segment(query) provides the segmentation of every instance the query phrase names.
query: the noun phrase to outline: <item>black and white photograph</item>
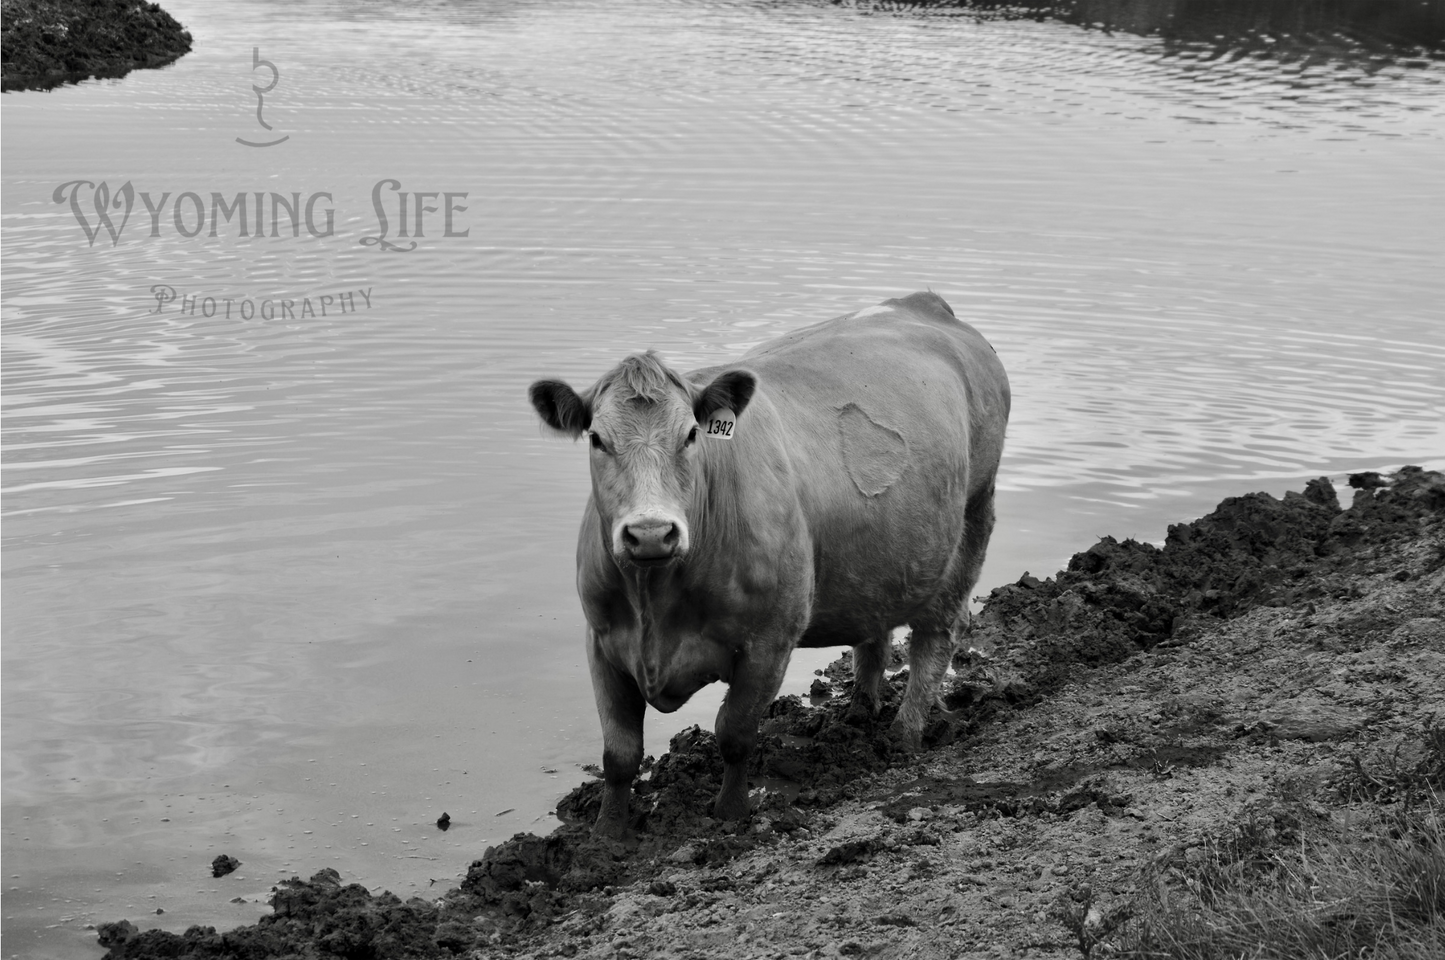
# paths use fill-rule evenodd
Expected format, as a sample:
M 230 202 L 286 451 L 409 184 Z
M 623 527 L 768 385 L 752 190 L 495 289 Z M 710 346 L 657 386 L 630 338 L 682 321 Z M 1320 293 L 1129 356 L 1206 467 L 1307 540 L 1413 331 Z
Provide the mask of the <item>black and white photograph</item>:
M 1441 960 L 1445 935 L 1445 0 L 3 0 L 0 196 L 0 960 Z

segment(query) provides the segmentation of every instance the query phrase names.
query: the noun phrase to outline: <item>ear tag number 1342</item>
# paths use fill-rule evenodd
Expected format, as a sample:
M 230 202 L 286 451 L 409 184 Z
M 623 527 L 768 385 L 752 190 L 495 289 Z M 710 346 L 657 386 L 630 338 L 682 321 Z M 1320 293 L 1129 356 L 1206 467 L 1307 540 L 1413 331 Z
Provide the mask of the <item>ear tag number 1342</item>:
M 704 434 L 711 438 L 725 440 L 733 439 L 736 416 L 731 409 L 721 409 L 708 416 L 704 424 Z

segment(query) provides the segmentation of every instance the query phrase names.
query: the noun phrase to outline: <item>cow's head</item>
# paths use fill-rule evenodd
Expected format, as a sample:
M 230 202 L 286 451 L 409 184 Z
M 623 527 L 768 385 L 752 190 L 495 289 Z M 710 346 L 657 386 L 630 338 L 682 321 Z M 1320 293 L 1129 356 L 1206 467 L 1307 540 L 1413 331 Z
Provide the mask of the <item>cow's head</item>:
M 574 438 L 586 434 L 590 445 L 590 464 L 594 501 L 610 538 L 610 550 L 620 565 L 643 568 L 666 565 L 686 557 L 690 543 L 688 513 L 698 473 L 699 421 L 722 408 L 741 416 L 756 387 L 756 377 L 746 370 L 728 370 L 701 387 L 692 385 L 668 368 L 651 351 L 627 358 L 591 388 L 579 395 L 566 382 L 539 380 L 529 390 L 531 402 L 545 424 Z

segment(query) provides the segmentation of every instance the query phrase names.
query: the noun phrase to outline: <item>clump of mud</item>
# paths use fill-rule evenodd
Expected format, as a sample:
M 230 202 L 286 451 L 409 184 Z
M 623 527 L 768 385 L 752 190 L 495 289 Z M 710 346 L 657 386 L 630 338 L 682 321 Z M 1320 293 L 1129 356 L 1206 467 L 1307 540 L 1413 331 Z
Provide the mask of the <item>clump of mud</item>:
M 133 69 L 164 66 L 190 51 L 192 44 L 191 34 L 157 4 L 123 0 L 5 0 L 3 7 L 3 89 L 48 89 L 67 82 L 77 82 L 92 76 L 119 77 Z
M 387 892 L 375 897 L 358 884 L 343 885 L 336 871 L 327 867 L 305 882 L 295 877 L 276 886 L 270 899 L 274 913 L 251 926 L 220 934 L 212 927 L 192 926 L 182 936 L 158 929 L 139 933 L 127 920 L 99 927 L 99 942 L 110 949 L 110 958 L 283 957 L 296 955 L 358 957 L 446 956 L 449 931 L 436 905 L 417 899 L 405 902 Z
M 1213 512 L 1197 521 L 1169 526 L 1165 547 L 1106 537 L 1070 560 L 1068 568 L 1045 582 L 1026 574 L 1016 583 L 993 590 L 970 635 L 971 647 L 1007 651 L 1027 699 L 1041 698 L 1071 677 L 1079 664 L 1093 665 L 1116 661 L 1161 644 L 1187 642 L 1213 620 L 1236 617 L 1260 606 L 1286 606 L 1347 592 L 1343 579 L 1331 577 L 1389 542 L 1415 533 L 1424 519 L 1445 509 L 1445 480 L 1437 473 L 1406 466 L 1388 482 L 1375 473 L 1353 475 L 1354 503 L 1343 511 L 1328 479 L 1311 480 L 1302 494 L 1291 491 L 1281 500 L 1263 492 L 1225 499 Z M 955 702 L 967 702 L 971 685 L 954 694 Z M 969 664 L 966 654 L 957 666 Z
M 959 829 L 931 819 L 941 809 L 994 818 L 1068 818 L 1085 811 L 1102 820 L 1129 821 L 1143 816 L 1100 770 L 1129 768 L 1152 777 L 1216 761 L 1224 746 L 1122 748 L 1123 734 L 1101 726 L 1092 734 L 1101 749 L 1123 751 L 1115 766 L 1038 767 L 1031 782 L 930 774 L 928 764 L 999 747 L 985 736 L 1009 717 L 1050 698 L 1085 668 L 1121 661 L 1144 649 L 1185 645 L 1204 630 L 1273 604 L 1305 611 L 1359 592 L 1362 572 L 1402 581 L 1425 575 L 1416 561 L 1400 562 L 1398 546 L 1445 517 L 1445 475 L 1407 467 L 1388 479 L 1367 473 L 1351 477 L 1355 502 L 1343 511 L 1328 480 L 1316 480 L 1281 500 L 1262 493 L 1228 499 L 1202 520 L 1171 527 L 1164 548 L 1105 537 L 1048 581 L 1030 577 L 994 591 L 972 627 L 968 650 L 956 660 L 956 675 L 927 731 L 923 757 L 894 754 L 885 734 L 901 699 L 906 670 L 885 682 L 878 721 L 858 727 L 844 721 L 851 678 L 836 666 L 827 670 L 835 696 L 780 697 L 765 716 L 751 771 L 754 811 L 748 823 L 724 823 L 708 816 L 723 770 L 715 738 L 695 726 L 675 736 L 663 757 L 647 761 L 635 790 L 629 839 L 619 843 L 590 837 L 602 794 L 600 780 L 582 784 L 564 797 L 556 811 L 565 824 L 546 838 L 523 833 L 483 853 L 460 887 L 433 901 L 376 895 L 328 870 L 276 886 L 272 914 L 254 925 L 219 934 L 211 927 L 140 932 L 126 920 L 99 930 L 110 960 L 144 957 L 446 957 L 470 953 L 567 952 L 566 930 L 579 936 L 622 907 L 623 892 L 645 891 L 647 897 L 703 903 L 740 895 L 727 865 L 773 856 L 768 847 L 798 850 L 850 801 L 862 801 L 903 831 L 831 843 L 812 868 L 855 879 L 869 859 L 936 846 Z M 1279 735 L 1279 723 L 1262 721 L 1236 735 L 1240 744 Z M 1445 567 L 1445 550 L 1438 550 L 1427 569 Z M 936 869 L 917 859 L 910 877 Z M 690 871 L 686 891 L 679 892 L 678 871 Z M 687 915 L 677 904 L 654 909 Z M 891 913 L 875 923 L 905 923 Z M 941 749 L 962 738 L 964 748 Z

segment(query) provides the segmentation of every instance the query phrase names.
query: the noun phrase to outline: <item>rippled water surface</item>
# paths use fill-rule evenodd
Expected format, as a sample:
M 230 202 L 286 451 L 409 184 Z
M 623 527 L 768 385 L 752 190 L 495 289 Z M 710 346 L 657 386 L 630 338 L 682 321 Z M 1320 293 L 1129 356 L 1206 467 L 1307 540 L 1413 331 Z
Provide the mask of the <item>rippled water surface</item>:
M 653 346 L 680 368 L 726 360 L 781 332 L 927 286 L 944 295 L 1005 358 L 1015 393 L 996 535 L 981 587 L 1055 569 L 1100 533 L 1152 539 L 1231 492 L 1297 487 L 1308 477 L 1410 462 L 1445 466 L 1444 99 L 1438 58 L 1268 57 L 1041 22 L 794 3 L 193 3 L 167 4 L 196 37 L 196 50 L 169 69 L 4 98 L 4 953 L 93 956 L 88 923 L 125 917 L 172 926 L 250 920 L 275 879 L 334 865 L 349 879 L 405 893 L 454 880 L 489 842 L 548 825 L 550 804 L 601 754 L 572 583 L 572 545 L 588 483 L 582 448 L 541 434 L 523 394 L 544 373 L 587 384 L 627 351 Z M 177 195 L 299 194 L 334 212 L 333 236 L 240 237 L 235 222 L 187 239 L 171 217 Z M 116 243 L 101 224 L 93 245 L 55 189 L 74 179 L 138 192 Z M 398 238 L 395 190 L 462 194 L 449 238 L 440 212 L 425 214 L 423 238 Z M 654 752 L 683 724 L 709 721 L 715 694 L 648 728 Z M 390 243 L 418 243 L 406 254 L 359 242 L 378 233 L 372 187 L 385 180 Z M 252 47 L 280 71 L 257 125 Z M 243 860 L 240 874 L 212 881 L 208 864 L 220 852 Z M 139 194 L 172 195 L 153 225 Z M 83 186 L 80 209 L 95 224 L 94 186 Z M 816 661 L 799 662 L 790 684 L 799 689 Z

